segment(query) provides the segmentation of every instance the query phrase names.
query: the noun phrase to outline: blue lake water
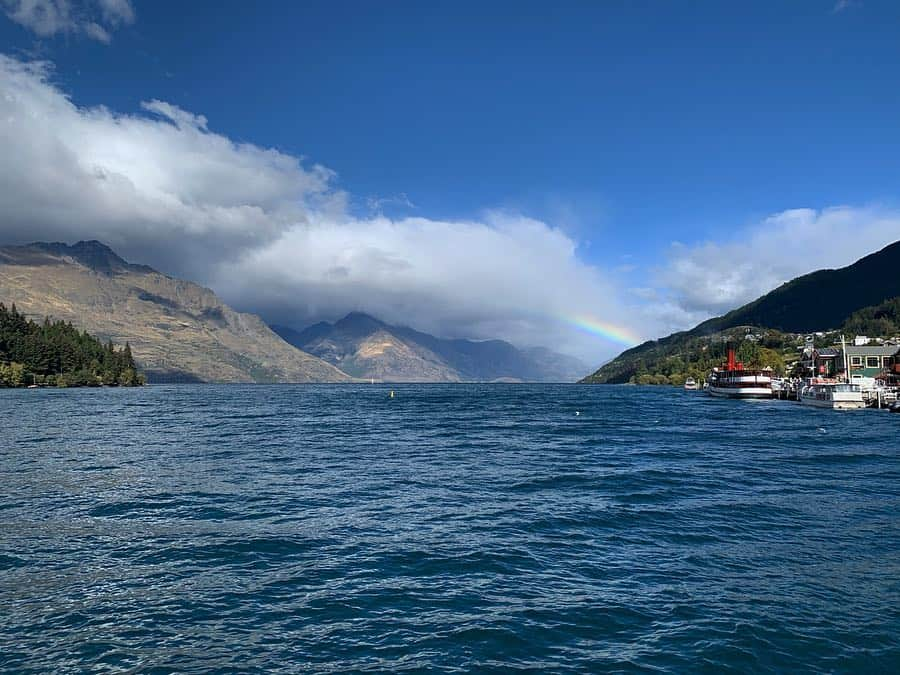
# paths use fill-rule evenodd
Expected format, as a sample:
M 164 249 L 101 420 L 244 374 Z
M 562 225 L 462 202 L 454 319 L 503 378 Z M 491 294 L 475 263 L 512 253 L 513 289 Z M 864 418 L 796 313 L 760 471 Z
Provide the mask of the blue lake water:
M 0 669 L 11 672 L 241 672 L 461 670 L 632 671 L 900 671 L 900 416 L 878 411 L 831 412 L 804 408 L 795 403 L 726 401 L 668 388 L 504 385 L 406 386 L 351 386 L 163 386 L 132 390 L 0 390 Z

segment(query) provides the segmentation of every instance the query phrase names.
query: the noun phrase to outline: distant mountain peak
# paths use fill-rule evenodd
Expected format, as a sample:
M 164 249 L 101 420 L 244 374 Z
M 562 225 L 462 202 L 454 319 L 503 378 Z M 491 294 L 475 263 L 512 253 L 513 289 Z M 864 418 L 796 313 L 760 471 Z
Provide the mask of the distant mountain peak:
M 381 321 L 365 313 L 357 311 L 354 311 L 349 313 L 344 317 L 333 324 L 334 329 L 341 332 L 356 335 L 366 334 L 385 327 L 386 325 Z
M 37 249 L 58 257 L 69 257 L 90 269 L 108 275 L 120 270 L 141 271 L 154 271 L 150 267 L 139 265 L 132 265 L 118 255 L 108 246 L 97 240 L 83 240 L 71 245 L 61 242 L 34 242 L 25 248 Z
M 521 350 L 502 340 L 443 339 L 403 326 L 390 325 L 364 312 L 354 311 L 334 323 L 320 322 L 300 331 L 281 326 L 272 326 L 273 330 L 289 343 L 337 366 L 354 377 L 392 381 L 426 381 L 431 382 L 513 380 L 546 381 L 575 381 L 584 371 L 583 363 L 548 350 Z

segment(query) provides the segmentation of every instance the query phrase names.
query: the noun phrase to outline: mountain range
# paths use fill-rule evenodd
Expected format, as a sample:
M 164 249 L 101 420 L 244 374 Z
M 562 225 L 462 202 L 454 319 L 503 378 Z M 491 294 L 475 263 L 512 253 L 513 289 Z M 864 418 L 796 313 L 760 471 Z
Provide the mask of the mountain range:
M 348 382 L 355 378 L 416 382 L 491 381 L 575 381 L 587 370 L 579 361 L 544 348 L 521 349 L 501 340 L 442 339 L 405 327 L 392 326 L 362 313 L 352 313 L 336 323 L 319 323 L 301 331 L 283 327 L 270 328 L 256 315 L 235 311 L 216 296 L 214 292 L 195 283 L 167 276 L 145 265 L 132 264 L 98 241 L 83 241 L 76 244 L 46 243 L 0 247 L 0 301 L 39 322 L 46 317 L 67 321 L 101 339 L 123 345 L 129 343 L 137 363 L 150 382 Z
M 577 359 L 542 348 L 520 349 L 502 340 L 443 339 L 403 326 L 390 325 L 364 313 L 354 312 L 334 323 L 321 322 L 299 331 L 283 326 L 272 326 L 273 330 L 289 343 L 334 365 L 354 377 L 396 382 L 526 381 L 575 382 L 585 371 L 585 366 Z
M 8 305 L 15 303 L 19 311 L 40 322 L 46 316 L 67 321 L 105 341 L 122 345 L 129 342 L 136 361 L 151 382 L 180 381 L 226 382 L 343 382 L 352 379 L 334 366 L 288 345 L 255 315 L 236 312 L 225 304 L 210 290 L 193 283 L 166 276 L 149 267 L 128 263 L 106 246 L 93 240 L 70 245 L 58 243 L 37 243 L 29 245 L 0 247 L 0 300 Z
M 633 381 L 638 373 L 656 369 L 667 360 L 680 359 L 692 360 L 689 351 L 704 348 L 710 341 L 698 339 L 719 334 L 733 336 L 736 328 L 769 329 L 786 333 L 806 333 L 839 329 L 845 326 L 847 330 L 859 330 L 866 327 L 866 318 L 877 319 L 885 326 L 893 325 L 884 319 L 894 305 L 891 300 L 900 296 L 900 240 L 843 268 L 819 270 L 793 279 L 757 299 L 723 315 L 706 320 L 688 331 L 677 332 L 661 339 L 649 341 L 625 351 L 581 381 L 585 383 L 622 383 Z

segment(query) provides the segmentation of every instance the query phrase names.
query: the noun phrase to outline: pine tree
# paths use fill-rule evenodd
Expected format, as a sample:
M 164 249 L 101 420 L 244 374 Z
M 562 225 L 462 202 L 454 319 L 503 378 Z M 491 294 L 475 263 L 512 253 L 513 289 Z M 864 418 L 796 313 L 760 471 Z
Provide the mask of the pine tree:
M 20 313 L 14 303 L 8 308 L 0 302 L 0 386 L 23 386 L 29 382 L 55 383 L 59 386 L 96 386 L 100 384 L 133 386 L 143 383 L 143 378 L 137 371 L 129 343 L 119 351 L 110 339 L 104 344 L 85 331 L 81 333 L 69 323 L 44 318 L 43 323 L 37 324 Z

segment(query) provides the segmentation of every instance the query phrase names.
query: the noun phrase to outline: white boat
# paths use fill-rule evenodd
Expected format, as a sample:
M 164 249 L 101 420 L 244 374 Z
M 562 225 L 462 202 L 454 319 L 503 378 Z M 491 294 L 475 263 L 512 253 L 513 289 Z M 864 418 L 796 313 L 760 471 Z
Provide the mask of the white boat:
M 684 384 L 684 389 L 690 391 L 695 391 L 699 389 L 697 382 L 692 378 L 687 378 Z
M 812 378 L 800 390 L 798 399 L 801 404 L 838 410 L 845 409 L 858 409 L 866 407 L 862 390 L 858 384 L 842 382 L 821 378 Z
M 737 398 L 759 398 L 764 399 L 773 397 L 772 381 L 772 371 L 768 369 L 761 370 L 744 368 L 743 364 L 735 360 L 735 353 L 733 348 L 728 348 L 728 361 L 720 368 L 714 368 L 708 377 L 706 390 L 711 395 L 720 397 Z
M 834 379 L 820 378 L 810 378 L 800 390 L 798 400 L 801 404 L 839 410 L 865 408 L 866 404 L 862 389 L 859 383 L 851 381 L 839 381 Z M 844 368 L 845 375 L 850 373 L 849 362 L 843 335 L 841 340 L 845 363 Z

